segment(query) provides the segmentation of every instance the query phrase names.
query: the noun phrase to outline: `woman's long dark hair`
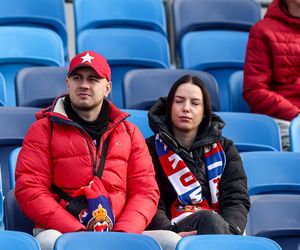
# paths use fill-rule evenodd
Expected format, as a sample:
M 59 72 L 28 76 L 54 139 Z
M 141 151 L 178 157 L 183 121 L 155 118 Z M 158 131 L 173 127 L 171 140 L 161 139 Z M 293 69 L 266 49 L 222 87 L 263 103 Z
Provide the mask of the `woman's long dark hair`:
M 212 114 L 211 103 L 209 94 L 207 89 L 204 83 L 199 77 L 188 74 L 187 74 L 178 79 L 172 86 L 167 97 L 167 101 L 166 110 L 167 118 L 169 129 L 173 130 L 172 129 L 172 121 L 171 117 L 173 101 L 174 101 L 175 94 L 179 86 L 186 83 L 190 83 L 195 85 L 199 87 L 201 90 L 203 94 L 204 113 L 204 117 L 200 125 L 199 124 L 198 132 L 206 128 L 210 125 Z

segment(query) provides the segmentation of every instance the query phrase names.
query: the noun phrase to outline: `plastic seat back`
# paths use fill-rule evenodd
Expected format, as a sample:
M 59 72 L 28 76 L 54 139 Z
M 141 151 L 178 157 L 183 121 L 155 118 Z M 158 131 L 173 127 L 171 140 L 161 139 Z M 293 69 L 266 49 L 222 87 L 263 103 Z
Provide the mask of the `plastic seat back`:
M 244 99 L 242 94 L 243 86 L 243 71 L 237 71 L 230 76 L 229 81 L 229 111 L 234 112 L 243 112 L 248 113 L 250 112 L 250 108 L 248 104 Z
M 186 33 L 197 30 L 221 29 L 228 30 L 240 30 L 249 31 L 253 24 L 261 19 L 261 11 L 260 4 L 254 0 L 212 0 L 173 0 L 171 9 L 174 26 L 174 38 L 176 46 L 178 47 L 179 42 Z
M 14 191 L 12 188 L 6 195 L 4 199 L 5 227 L 6 230 L 10 230 L 24 232 L 31 235 L 33 234 L 33 230 L 34 226 L 33 222 L 24 215 L 20 208 L 15 196 Z
M 148 110 L 157 99 L 162 96 L 167 96 L 170 89 L 174 82 L 184 75 L 189 74 L 194 75 L 198 77 L 203 81 L 209 92 L 213 111 L 219 111 L 219 95 L 217 83 L 213 76 L 208 73 L 201 71 L 187 70 L 161 69 L 139 69 L 130 71 L 125 75 L 123 83 L 124 97 L 124 107 L 130 109 L 139 109 Z
M 269 193 L 296 193 L 300 194 L 300 170 L 299 166 L 300 158 L 300 153 L 284 152 L 245 152 L 240 154 L 243 162 L 244 167 L 248 180 L 248 186 L 249 194 L 251 195 Z
M 19 153 L 21 149 L 21 147 L 16 147 L 18 148 L 13 149 L 10 153 L 8 157 L 8 163 L 10 179 L 10 189 L 14 189 L 15 187 L 15 173 L 16 165 Z
M 127 250 L 161 250 L 160 245 L 152 238 L 146 235 L 140 234 L 127 233 L 119 232 L 106 232 L 102 233 L 96 232 L 76 232 L 74 233 L 67 233 L 60 236 L 55 243 L 54 250 L 81 250 L 83 249 L 88 250 L 92 250 L 99 249 L 99 245 L 103 249 L 118 250 L 122 249 Z
M 3 75 L 6 81 L 7 101 L 8 106 L 16 106 L 15 91 L 15 76 L 20 69 L 31 66 L 63 66 L 65 62 L 64 61 L 63 46 L 60 38 L 54 31 L 46 29 L 23 27 L 0 27 L 0 38 L 1 36 L 0 45 L 0 71 Z
M 81 52 L 87 50 L 93 50 L 105 56 L 111 66 L 112 72 L 112 86 L 111 99 L 118 107 L 123 108 L 123 95 L 122 84 L 124 76 L 129 70 L 143 68 L 170 68 L 170 55 L 168 41 L 161 33 L 145 30 L 141 30 L 137 31 L 133 29 L 123 29 L 94 29 L 86 30 L 80 33 L 77 40 L 78 52 Z M 120 41 L 122 41 L 122 46 L 120 46 Z
M 53 102 L 56 97 L 61 95 L 66 94 L 66 80 L 68 68 L 66 67 L 29 67 L 23 69 L 18 72 L 16 79 L 16 102 L 17 106 L 22 106 L 44 108 L 50 106 Z
M 5 106 L 6 102 L 6 97 L 7 93 L 6 92 L 6 83 L 4 77 L 2 73 L 0 73 L 0 106 Z
M 3 192 L 3 196 L 9 191 L 11 186 L 10 181 L 11 178 L 9 173 L 8 160 L 9 155 L 12 150 L 17 147 L 21 146 L 24 138 L 30 125 L 35 121 L 35 113 L 39 111 L 39 108 L 17 107 L 0 107 L 0 159 L 2 180 Z
M 45 1 L 41 4 L 40 0 L 25 0 L 27 1 L 12 0 L 8 1 L 4 0 L 0 0 L 0 26 L 10 26 L 8 25 L 16 26 L 39 27 L 46 29 L 50 29 L 54 31 L 58 34 L 62 41 L 64 46 L 64 51 L 66 59 L 68 58 L 68 37 L 66 24 L 66 20 L 65 1 L 61 0 L 49 0 Z
M 282 248 L 287 250 L 298 249 L 300 241 L 300 215 L 299 211 L 300 207 L 300 195 L 284 194 L 266 194 L 264 195 L 257 195 L 251 196 L 251 207 L 248 216 L 248 220 L 246 228 L 246 235 L 253 235 L 263 237 L 267 237 L 277 242 Z
M 165 12 L 163 2 L 160 0 L 145 0 L 141 1 L 131 0 L 112 0 L 108 1 L 104 0 L 74 0 L 74 7 L 75 27 L 77 35 L 82 31 L 86 29 L 103 28 L 110 28 L 114 27 L 118 28 L 122 27 L 153 30 L 159 32 L 165 36 L 167 32 Z
M 2 230 L 4 231 L 0 231 L 0 248 L 3 250 L 39 250 L 41 249 L 39 244 L 37 240 L 32 236 L 26 233 L 22 232 L 11 231 L 7 230 Z
M 242 249 L 249 250 L 281 250 L 281 247 L 275 242 L 269 239 L 261 237 L 248 236 L 232 235 L 199 235 L 195 236 L 188 236 L 181 239 L 176 246 L 176 250 L 198 250 L 200 246 L 205 246 L 205 250 L 225 249 L 238 250 Z
M 145 139 L 153 135 L 153 133 L 149 125 L 148 120 L 147 111 L 143 110 L 126 109 L 122 109 L 122 111 L 129 113 L 131 115 L 126 119 L 129 121 L 135 124 L 139 128 L 143 135 Z
M 211 30 L 209 31 L 200 31 L 187 33 L 183 38 L 180 47 L 181 67 L 185 69 L 203 70 L 212 74 L 217 80 L 219 87 L 219 92 L 222 93 L 222 98 L 220 98 L 220 111 L 229 111 L 229 77 L 235 72 L 243 69 L 247 43 L 248 41 L 248 32 L 236 31 Z
M 291 123 L 289 128 L 290 138 L 291 151 L 296 152 L 300 152 L 300 118 L 299 116 L 295 118 L 294 118 Z
M 275 120 L 268 116 L 260 114 L 249 113 L 229 112 L 215 112 L 222 118 L 225 123 L 222 134 L 226 137 L 232 140 L 237 147 L 239 152 L 250 151 L 281 151 L 281 139 L 279 127 Z

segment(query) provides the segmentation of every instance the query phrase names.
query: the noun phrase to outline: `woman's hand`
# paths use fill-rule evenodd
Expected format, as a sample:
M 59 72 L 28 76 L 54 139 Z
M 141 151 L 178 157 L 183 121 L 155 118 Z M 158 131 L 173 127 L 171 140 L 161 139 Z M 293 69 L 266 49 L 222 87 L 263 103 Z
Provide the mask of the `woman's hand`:
M 194 235 L 197 235 L 197 231 L 195 229 L 194 231 L 184 232 L 179 232 L 178 234 L 182 237 Z

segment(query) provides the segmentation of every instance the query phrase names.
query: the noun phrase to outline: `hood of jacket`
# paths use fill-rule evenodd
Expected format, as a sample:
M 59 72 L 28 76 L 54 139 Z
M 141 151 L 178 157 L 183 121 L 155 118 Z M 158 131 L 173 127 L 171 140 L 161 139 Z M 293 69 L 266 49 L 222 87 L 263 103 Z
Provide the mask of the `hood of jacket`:
M 36 114 L 36 118 L 37 120 L 45 117 L 50 117 L 51 121 L 61 123 L 66 123 L 75 125 L 77 124 L 68 118 L 64 108 L 64 99 L 66 95 L 62 96 L 58 97 L 54 100 L 53 104 L 49 107 L 41 110 Z M 109 104 L 110 111 L 109 116 L 108 129 L 114 126 L 122 121 L 128 117 L 130 115 L 127 113 L 122 111 L 118 108 L 112 103 L 109 100 L 105 99 Z
M 149 125 L 152 130 L 154 134 L 158 134 L 163 140 L 168 142 L 174 145 L 178 144 L 174 136 L 171 131 L 167 117 L 166 110 L 166 98 L 162 97 L 152 106 L 148 113 Z M 206 129 L 201 130 L 203 131 L 198 131 L 197 137 L 196 137 L 195 141 L 190 149 L 201 146 L 205 145 L 209 145 L 219 140 L 222 134 L 222 129 L 224 126 L 224 121 L 220 117 L 213 113 L 212 117 L 211 122 Z
M 291 26 L 295 26 L 299 27 L 300 23 L 300 18 L 294 17 L 289 14 L 287 7 L 284 1 L 285 0 L 273 0 L 273 1 L 268 8 L 264 18 L 270 18 L 278 20 Z

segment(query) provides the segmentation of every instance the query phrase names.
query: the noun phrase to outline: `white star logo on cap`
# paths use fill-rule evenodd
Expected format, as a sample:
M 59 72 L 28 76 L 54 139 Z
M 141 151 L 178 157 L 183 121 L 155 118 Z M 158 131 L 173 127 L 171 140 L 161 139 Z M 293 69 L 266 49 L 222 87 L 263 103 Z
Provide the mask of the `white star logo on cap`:
M 83 59 L 81 63 L 88 62 L 91 64 L 93 62 L 91 60 L 95 58 L 91 56 L 90 56 L 88 52 L 87 52 L 85 56 L 81 57 Z

